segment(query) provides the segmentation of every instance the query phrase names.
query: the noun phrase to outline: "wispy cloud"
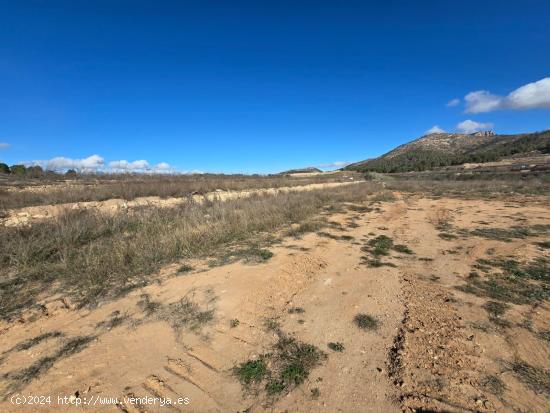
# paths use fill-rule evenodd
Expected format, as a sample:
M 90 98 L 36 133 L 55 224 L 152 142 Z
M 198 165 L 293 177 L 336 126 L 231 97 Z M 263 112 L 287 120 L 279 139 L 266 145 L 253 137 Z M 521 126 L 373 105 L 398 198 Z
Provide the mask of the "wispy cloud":
M 444 130 L 437 125 L 434 125 L 433 127 L 426 131 L 426 134 L 443 133 L 445 133 L 445 130 Z
M 117 160 L 109 162 L 108 167 L 111 170 L 118 172 L 126 172 L 143 171 L 149 169 L 150 166 L 147 160 L 138 160 L 130 162 L 126 160 Z
M 459 105 L 461 101 L 459 98 L 455 98 L 447 102 L 446 106 L 449 107 L 454 107 Z
M 335 168 L 341 168 L 346 166 L 352 163 L 353 162 L 343 161 L 335 161 L 335 162 L 324 164 L 319 164 L 314 167 L 326 169 Z
M 467 134 L 473 133 L 482 130 L 490 129 L 494 126 L 493 125 L 492 123 L 484 123 L 478 122 L 471 120 L 465 120 L 457 125 L 457 129 L 461 132 Z
M 2 150 L 9 149 L 11 146 L 11 144 L 4 142 L 0 142 L 0 150 Z
M 468 93 L 464 99 L 466 103 L 466 113 L 480 113 L 503 109 L 522 110 L 541 108 L 550 108 L 550 76 L 538 81 L 526 84 L 513 91 L 506 96 L 500 96 L 485 90 L 481 90 Z
M 124 173 L 144 173 L 148 172 L 157 173 L 172 173 L 177 171 L 171 165 L 165 162 L 161 162 L 155 165 L 151 165 L 147 160 L 137 160 L 133 161 L 121 160 L 116 160 L 106 163 L 104 158 L 98 155 L 92 155 L 86 158 L 75 159 L 64 157 L 57 157 L 47 160 L 35 160 L 24 163 L 29 166 L 40 166 L 45 169 L 59 172 L 71 169 L 83 172 L 101 172 Z

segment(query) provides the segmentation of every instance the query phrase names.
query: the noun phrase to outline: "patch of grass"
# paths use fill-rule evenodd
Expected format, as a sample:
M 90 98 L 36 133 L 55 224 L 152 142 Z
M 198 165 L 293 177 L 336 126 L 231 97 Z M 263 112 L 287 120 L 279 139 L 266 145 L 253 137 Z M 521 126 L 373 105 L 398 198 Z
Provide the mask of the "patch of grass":
M 345 349 L 344 345 L 342 343 L 338 342 L 329 342 L 327 346 L 328 346 L 328 348 L 336 352 L 343 352 Z
M 370 212 L 374 210 L 374 208 L 362 205 L 350 204 L 352 205 L 347 205 L 347 209 L 351 211 L 362 213 Z
M 326 356 L 326 355 L 314 346 L 309 344 L 304 343 L 286 335 L 279 331 L 279 336 L 278 340 L 273 347 L 271 352 L 261 355 L 258 360 L 250 360 L 243 363 L 233 369 L 233 374 L 236 375 L 245 388 L 250 388 L 252 384 L 257 385 L 261 384 L 264 380 L 266 381 L 265 388 L 267 394 L 272 397 L 278 394 L 291 391 L 292 389 L 301 384 L 308 378 L 311 370 L 319 365 Z
M 285 382 L 281 380 L 271 379 L 272 380 L 268 381 L 265 388 L 268 395 L 271 396 L 283 392 L 286 388 Z
M 288 313 L 291 314 L 298 314 L 305 313 L 305 310 L 301 307 L 292 307 L 288 309 Z
M 501 302 L 491 301 L 487 301 L 483 306 L 484 309 L 488 312 L 489 316 L 493 318 L 500 317 L 511 307 L 509 305 Z
M 379 327 L 379 322 L 375 317 L 362 313 L 360 313 L 355 316 L 353 320 L 357 327 L 363 330 L 377 330 Z
M 536 367 L 521 361 L 516 361 L 509 364 L 508 367 L 520 381 L 532 390 L 539 394 L 550 395 L 550 370 Z
M 269 331 L 279 331 L 280 327 L 280 325 L 278 321 L 274 319 L 270 318 L 267 318 L 264 323 L 264 327 Z
M 505 328 L 510 327 L 510 322 L 502 318 L 504 314 L 510 307 L 509 305 L 501 302 L 493 301 L 487 301 L 482 307 L 488 312 L 490 321 L 499 326 Z
M 339 240 L 340 238 L 340 236 L 336 235 L 323 231 L 321 231 L 317 232 L 318 237 L 319 236 L 336 240 Z
M 119 311 L 115 311 L 111 314 L 109 319 L 99 322 L 96 324 L 96 328 L 101 329 L 105 329 L 109 330 L 116 327 L 121 325 L 122 324 L 128 319 L 128 315 L 127 314 L 121 315 Z
M 374 202 L 392 202 L 396 200 L 397 199 L 393 193 L 394 192 L 388 191 L 382 191 L 377 193 L 370 199 Z
M 377 256 L 384 255 L 388 255 L 390 250 L 393 246 L 393 240 L 389 237 L 385 235 L 380 235 L 373 239 L 368 241 L 367 245 L 369 246 L 371 251 L 373 255 Z
M 444 232 L 442 232 L 438 234 L 439 237 L 445 240 L 451 240 L 459 238 L 455 235 L 450 233 Z
M 274 256 L 273 252 L 270 251 L 266 249 L 258 248 L 249 248 L 251 249 L 244 250 L 242 254 L 246 256 L 246 261 L 249 262 L 263 262 L 267 261 Z
M 362 257 L 362 263 L 367 265 L 370 267 L 376 268 L 385 266 L 390 267 L 397 267 L 396 265 L 390 262 L 384 262 L 376 258 L 377 259 L 371 259 L 368 257 Z
M 314 399 L 316 399 L 320 397 L 320 391 L 318 387 L 311 389 L 311 397 Z
M 291 236 L 296 238 L 300 238 L 303 235 L 307 233 L 317 232 L 326 226 L 326 224 L 316 220 L 312 220 L 301 223 L 287 231 L 287 236 Z
M 397 244 L 395 245 L 394 245 L 393 249 L 398 252 L 411 255 L 411 254 L 415 254 L 414 253 L 410 248 L 405 245 L 401 244 Z
M 248 386 L 253 383 L 258 383 L 262 381 L 266 375 L 268 371 L 266 363 L 262 358 L 255 360 L 250 360 L 242 363 L 238 366 L 233 369 L 233 373 L 239 380 L 243 385 Z
M 240 321 L 237 319 L 234 319 L 230 320 L 230 326 L 231 328 L 235 328 L 240 325 Z
M 538 332 L 537 335 L 542 340 L 550 342 L 550 330 L 545 330 Z
M 180 274 L 185 273 L 192 271 L 194 268 L 191 266 L 187 264 L 184 264 L 180 266 L 177 271 L 179 275 Z
M 148 316 L 152 315 L 154 313 L 159 310 L 162 306 L 162 304 L 158 302 L 154 301 L 153 302 L 148 294 L 142 294 L 137 304 L 140 309 Z
M 470 234 L 485 238 L 509 242 L 513 239 L 523 239 L 532 236 L 536 236 L 548 233 L 550 230 L 550 225 L 534 225 L 529 227 L 515 226 L 508 228 L 480 228 L 470 231 Z
M 159 318 L 170 323 L 173 329 L 178 332 L 186 328 L 191 331 L 196 332 L 202 328 L 206 324 L 214 319 L 214 309 L 204 310 L 199 307 L 199 305 L 192 301 L 188 297 L 184 297 L 178 301 L 163 307 L 159 313 Z
M 489 274 L 487 280 L 480 277 L 468 277 L 466 285 L 456 287 L 462 291 L 482 297 L 486 297 L 503 302 L 517 304 L 529 304 L 542 301 L 547 300 L 550 295 L 550 277 L 549 260 L 543 257 L 539 257 L 527 263 L 522 264 L 514 260 L 497 258 L 490 260 L 480 259 L 475 267 L 487 273 L 495 269 L 501 270 L 501 274 Z
M 540 242 L 536 242 L 535 245 L 542 249 L 550 249 L 550 241 L 544 241 Z
M 502 396 L 506 388 L 504 382 L 499 378 L 493 375 L 488 375 L 482 379 L 481 383 L 484 388 L 490 393 L 497 396 Z

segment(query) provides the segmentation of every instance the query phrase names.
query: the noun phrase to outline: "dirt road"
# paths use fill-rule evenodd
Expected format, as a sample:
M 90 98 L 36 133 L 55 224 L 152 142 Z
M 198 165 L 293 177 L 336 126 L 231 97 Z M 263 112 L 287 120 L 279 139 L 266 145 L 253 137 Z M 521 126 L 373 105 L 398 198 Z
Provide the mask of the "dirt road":
M 187 197 L 169 198 L 162 198 L 155 196 L 141 197 L 129 201 L 122 199 L 111 199 L 103 201 L 94 201 L 47 205 L 40 205 L 8 210 L 5 217 L 0 219 L 0 225 L 11 227 L 31 224 L 32 222 L 56 217 L 68 211 L 75 210 L 96 210 L 106 213 L 114 213 L 139 207 L 172 207 L 187 201 Z M 224 191 L 220 190 L 199 195 L 190 195 L 193 201 L 201 203 L 207 200 L 220 200 L 224 201 L 230 199 L 245 198 L 256 195 L 308 191 L 319 189 L 343 186 L 360 183 L 365 181 L 352 181 L 348 182 L 336 182 L 274 188 L 254 189 L 239 191 Z

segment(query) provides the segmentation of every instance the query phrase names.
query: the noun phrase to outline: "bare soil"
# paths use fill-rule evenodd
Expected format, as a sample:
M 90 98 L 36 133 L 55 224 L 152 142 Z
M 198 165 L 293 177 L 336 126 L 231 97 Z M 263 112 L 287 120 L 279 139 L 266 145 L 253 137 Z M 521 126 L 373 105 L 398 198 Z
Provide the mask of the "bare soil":
M 475 294 L 462 286 L 488 279 L 490 273 L 479 270 L 479 259 L 512 258 L 523 263 L 549 255 L 540 244 L 549 238 L 544 229 L 550 222 L 548 198 L 485 201 L 444 198 L 437 199 L 397 193 L 397 201 L 377 203 L 375 208 L 348 207 L 349 211 L 325 217 L 342 225 L 298 238 L 289 237 L 269 250 L 275 255 L 265 263 L 236 262 L 212 268 L 205 262 L 191 262 L 192 271 L 179 273 L 180 263 L 163 268 L 159 281 L 95 308 L 76 309 L 64 297 L 51 297 L 42 303 L 42 310 L 0 325 L 0 393 L 4 398 L 0 410 L 10 412 L 75 411 L 74 406 L 57 406 L 57 394 L 85 398 L 119 398 L 119 404 L 85 406 L 85 411 L 301 412 L 381 412 L 414 411 L 547 412 L 549 399 L 550 353 L 548 334 L 550 327 L 548 300 L 540 299 L 518 304 Z M 309 372 L 304 382 L 278 394 L 267 394 L 264 385 L 242 386 L 233 370 L 243 362 L 258 360 L 273 349 L 281 334 L 316 347 L 327 355 Z M 145 406 L 122 402 L 125 395 L 189 399 L 189 405 Z M 53 406 L 15 406 L 9 401 L 12 394 L 53 395 Z M 508 230 L 518 225 L 538 231 L 510 233 L 510 238 L 489 238 L 498 231 L 474 232 L 480 228 Z M 361 314 L 374 318 L 377 329 L 361 329 L 356 317 Z M 499 301 L 506 309 L 496 315 L 487 310 L 489 301 Z M 341 352 L 330 349 L 328 343 L 341 343 Z M 389 240 L 394 244 L 378 245 L 372 240 Z

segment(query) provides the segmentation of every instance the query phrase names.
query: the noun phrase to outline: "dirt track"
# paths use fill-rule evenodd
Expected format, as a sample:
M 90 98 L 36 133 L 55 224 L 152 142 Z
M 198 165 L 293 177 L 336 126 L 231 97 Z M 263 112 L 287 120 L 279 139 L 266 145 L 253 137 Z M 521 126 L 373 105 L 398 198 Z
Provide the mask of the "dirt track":
M 354 239 L 336 239 L 311 233 L 300 239 L 286 238 L 283 243 L 271 249 L 276 255 L 266 263 L 253 265 L 240 262 L 210 269 L 197 261 L 193 273 L 174 277 L 177 264 L 163 269 L 160 282 L 91 310 L 74 310 L 67 302 L 56 298 L 46 302 L 42 313 L 2 327 L 0 375 L 8 373 L 1 382 L 2 393 L 69 395 L 117 397 L 129 396 L 190 397 L 190 406 L 139 408 L 131 405 L 89 406 L 84 411 L 178 411 L 211 412 L 239 411 L 310 412 L 390 412 L 408 408 L 432 409 L 436 411 L 506 411 L 545 412 L 549 395 L 526 384 L 504 363 L 519 359 L 540 369 L 549 369 L 550 345 L 536 338 L 538 332 L 550 330 L 548 305 L 515 305 L 506 313 L 511 324 L 504 329 L 488 322 L 484 299 L 455 289 L 464 284 L 478 257 L 509 255 L 527 259 L 542 255 L 531 239 L 489 240 L 474 236 L 441 239 L 437 227 L 448 221 L 456 228 L 473 229 L 482 224 L 505 228 L 511 227 L 519 215 L 530 225 L 550 223 L 550 211 L 543 205 L 522 205 L 510 202 L 399 197 L 398 201 L 381 204 L 379 210 L 346 213 L 329 217 L 347 229 L 326 231 L 336 237 L 347 235 Z M 246 393 L 231 372 L 234 366 L 268 351 L 278 336 L 266 327 L 266 320 L 276 320 L 282 332 L 326 351 L 328 358 L 311 372 L 306 382 L 282 398 L 270 399 L 263 394 Z M 168 322 L 149 313 L 144 301 L 166 306 L 187 296 L 202 309 L 211 310 L 215 318 L 196 331 L 174 330 Z M 414 254 L 392 253 L 382 260 L 396 265 L 373 268 L 362 263 L 365 241 L 381 234 L 411 248 Z M 21 373 L 42 357 L 53 356 L 68 337 L 94 337 L 72 353 L 39 371 L 31 382 L 20 382 Z M 359 312 L 377 317 L 381 327 L 375 331 L 359 330 L 352 320 Z M 45 339 L 28 349 L 13 351 L 14 345 L 55 330 L 63 334 Z M 505 383 L 504 393 L 496 394 L 488 388 L 485 379 L 490 374 Z M 3 411 L 49 411 L 41 408 L 15 408 L 5 400 Z M 328 342 L 341 342 L 346 348 L 340 353 L 327 349 Z M 56 404 L 54 411 L 76 411 Z M 521 324 L 527 315 L 530 319 L 530 330 Z M 288 313 L 298 306 L 304 313 Z M 229 323 L 236 318 L 240 323 L 233 328 Z M 473 328 L 478 324 L 488 325 L 485 329 Z
M 92 209 L 100 211 L 104 213 L 114 213 L 118 211 L 147 206 L 166 207 L 174 206 L 188 200 L 188 198 L 140 197 L 130 201 L 122 199 L 111 199 L 103 201 L 95 201 L 71 203 L 51 205 L 43 205 L 20 208 L 7 211 L 7 217 L 0 219 L 0 225 L 9 226 L 17 226 L 30 224 L 34 221 L 57 217 L 67 211 L 74 210 L 83 210 Z M 239 191 L 218 191 L 207 193 L 203 195 L 189 195 L 192 200 L 200 203 L 206 200 L 223 200 L 249 197 L 255 195 L 307 191 L 325 188 L 330 188 L 359 183 L 363 181 L 353 181 L 351 182 L 340 182 L 313 184 L 306 185 L 275 188 L 255 189 Z

